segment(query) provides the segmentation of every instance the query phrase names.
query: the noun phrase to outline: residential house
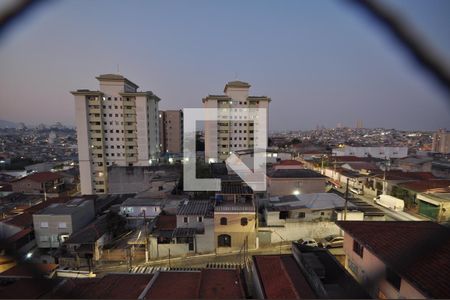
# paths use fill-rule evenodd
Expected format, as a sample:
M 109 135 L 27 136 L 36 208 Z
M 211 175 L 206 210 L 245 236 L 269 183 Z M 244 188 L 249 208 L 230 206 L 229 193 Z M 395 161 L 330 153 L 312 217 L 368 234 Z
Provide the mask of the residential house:
M 33 214 L 33 222 L 37 246 L 40 248 L 48 248 L 59 247 L 64 241 L 68 239 L 71 234 L 79 230 L 91 222 L 95 216 L 94 201 L 81 198 L 76 198 L 64 203 L 55 203 Z
M 143 198 L 129 198 L 120 205 L 120 214 L 127 218 L 127 223 L 129 227 L 134 228 L 138 226 L 143 224 L 144 219 L 152 219 L 160 214 L 164 206 L 165 200 L 161 199 Z
M 324 249 L 306 247 L 293 243 L 292 248 L 292 254 L 280 255 L 254 255 L 252 258 L 251 273 L 253 292 L 253 298 L 264 299 L 370 299 L 370 297 L 358 283 L 336 259 L 330 252 Z
M 37 173 L 34 173 L 25 177 L 16 180 L 11 182 L 12 188 L 14 192 L 28 193 L 31 194 L 46 194 L 47 197 L 53 196 L 54 197 L 59 195 L 63 191 L 64 187 L 64 183 L 63 178 L 60 174 L 51 172 L 41 172 Z
M 450 275 L 450 229 L 434 222 L 422 221 L 387 221 L 383 222 L 371 221 L 338 221 L 337 225 L 344 231 L 344 249 L 346 256 L 345 266 L 357 280 L 363 284 L 372 297 L 382 299 L 445 299 L 450 297 L 450 286 L 448 282 Z
M 444 222 L 450 222 L 450 189 L 448 193 L 419 193 L 416 198 L 418 209 L 419 214 L 439 223 Z
M 59 265 L 68 266 L 78 268 L 84 266 L 85 267 L 94 262 L 100 260 L 102 254 L 103 246 L 111 240 L 112 234 L 108 227 L 108 215 L 102 215 L 93 222 L 70 235 L 63 245 L 64 250 L 59 258 Z
M 214 211 L 214 225 L 216 252 L 221 253 L 230 252 L 234 250 L 253 249 L 257 247 L 256 242 L 257 215 L 254 200 L 254 194 L 252 189 L 242 182 L 222 182 L 221 191 L 216 192 Z

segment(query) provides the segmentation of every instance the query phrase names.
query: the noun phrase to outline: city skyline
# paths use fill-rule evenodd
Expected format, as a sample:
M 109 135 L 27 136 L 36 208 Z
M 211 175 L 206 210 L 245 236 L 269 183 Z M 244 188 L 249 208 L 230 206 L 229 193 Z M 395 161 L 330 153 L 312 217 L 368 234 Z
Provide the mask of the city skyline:
M 139 2 L 132 6 L 118 2 L 108 6 L 102 1 L 81 5 L 77 2 L 68 2 L 42 4 L 7 31 L 0 43 L 0 76 L 1 104 L 0 119 L 31 124 L 59 122 L 71 126 L 75 125 L 74 108 L 69 91 L 81 86 L 94 89 L 96 82 L 91 78 L 104 73 L 120 73 L 161 96 L 161 110 L 202 107 L 201 99 L 207 95 L 221 92 L 223 83 L 238 79 L 252 84 L 255 94 L 270 96 L 275 106 L 269 117 L 270 131 L 314 129 L 319 124 L 331 129 L 339 123 L 354 128 L 358 119 L 368 128 L 394 128 L 408 130 L 435 130 L 439 128 L 450 128 L 450 111 L 447 94 L 397 46 L 379 25 L 369 22 L 361 9 L 345 2 L 332 2 L 323 4 L 286 2 L 283 7 L 266 1 L 258 5 L 234 2 L 214 5 L 199 0 L 188 4 L 180 2 Z M 419 2 L 388 2 L 390 8 L 399 10 L 421 37 L 439 56 L 443 63 L 448 65 L 450 45 L 445 31 L 450 21 L 445 17 L 450 7 L 445 1 Z M 133 20 L 119 17 L 124 9 L 136 16 Z M 80 13 L 89 15 L 80 23 L 77 17 Z M 152 18 L 145 18 L 148 11 L 152 11 Z M 90 18 L 102 12 L 102 18 Z M 86 43 L 95 40 L 99 43 Z

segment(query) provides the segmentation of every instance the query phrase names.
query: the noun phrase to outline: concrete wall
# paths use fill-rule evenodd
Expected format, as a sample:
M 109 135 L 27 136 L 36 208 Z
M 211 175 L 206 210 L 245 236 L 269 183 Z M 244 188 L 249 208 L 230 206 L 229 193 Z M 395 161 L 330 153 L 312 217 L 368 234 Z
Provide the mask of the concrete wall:
M 340 230 L 338 226 L 333 222 L 287 222 L 281 227 L 259 227 L 258 231 L 265 232 L 271 231 L 271 243 L 276 243 L 288 241 L 295 241 L 300 239 L 309 238 L 320 239 L 333 234 L 340 234 Z

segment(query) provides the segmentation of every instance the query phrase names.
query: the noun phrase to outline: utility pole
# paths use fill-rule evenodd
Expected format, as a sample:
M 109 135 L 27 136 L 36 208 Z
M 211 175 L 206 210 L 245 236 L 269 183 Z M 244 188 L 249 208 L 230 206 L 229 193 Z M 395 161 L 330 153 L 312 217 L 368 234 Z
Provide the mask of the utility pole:
M 147 229 L 146 214 L 146 210 L 143 210 L 144 224 L 145 243 L 145 262 L 148 263 L 149 257 L 148 252 L 149 248 L 148 246 L 149 242 Z
M 344 214 L 344 221 L 346 221 L 347 217 L 348 198 L 349 190 L 349 179 L 347 176 L 346 183 L 345 199 Z

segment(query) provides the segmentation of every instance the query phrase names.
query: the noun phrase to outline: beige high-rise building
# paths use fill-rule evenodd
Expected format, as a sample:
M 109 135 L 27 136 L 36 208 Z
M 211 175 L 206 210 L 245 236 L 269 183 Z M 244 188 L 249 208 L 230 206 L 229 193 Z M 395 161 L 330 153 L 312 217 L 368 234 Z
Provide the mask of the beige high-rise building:
M 449 132 L 445 129 L 438 129 L 436 133 L 433 134 L 432 149 L 432 151 L 441 153 L 445 154 L 450 153 L 450 132 Z
M 160 141 L 160 146 L 161 152 L 168 153 L 183 153 L 183 110 L 167 110 L 165 111 L 159 111 Z
M 106 74 L 96 77 L 101 87 L 98 91 L 83 89 L 71 92 L 75 99 L 76 120 L 78 147 L 81 194 L 102 194 L 108 192 L 108 167 L 113 165 L 120 166 L 148 166 L 157 161 L 159 153 L 158 103 L 161 99 L 150 91 L 140 92 L 137 85 L 121 75 L 111 74 Z
M 216 122 L 207 121 L 204 126 L 205 134 L 205 157 L 206 161 L 212 161 L 216 159 L 223 162 L 232 153 L 239 150 L 253 149 L 255 142 L 255 138 L 258 131 L 258 122 L 251 121 L 247 119 L 240 119 L 233 116 L 233 120 L 225 121 L 221 120 Z M 231 81 L 226 84 L 224 90 L 224 95 L 209 95 L 203 99 L 204 108 L 215 108 L 220 110 L 228 110 L 232 115 L 234 111 L 261 108 L 267 109 L 267 113 L 265 123 L 267 127 L 266 129 L 268 133 L 268 110 L 271 99 L 265 96 L 249 96 L 250 84 L 240 81 Z M 214 149 L 214 144 L 217 144 L 217 157 L 209 157 L 207 149 Z

